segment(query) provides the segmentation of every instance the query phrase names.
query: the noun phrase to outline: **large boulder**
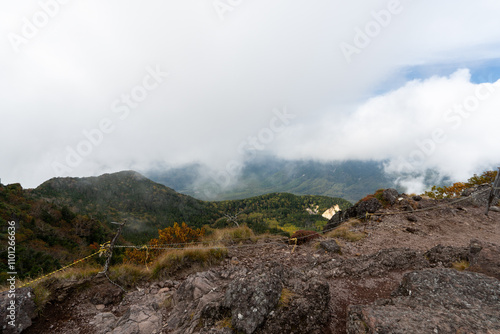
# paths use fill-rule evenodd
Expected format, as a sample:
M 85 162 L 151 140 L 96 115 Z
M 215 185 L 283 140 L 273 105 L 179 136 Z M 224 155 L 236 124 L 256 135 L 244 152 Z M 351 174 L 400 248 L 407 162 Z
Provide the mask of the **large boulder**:
M 500 281 L 496 279 L 477 273 L 456 271 L 452 269 L 435 268 L 406 273 L 398 289 L 393 293 L 393 297 L 388 300 L 380 300 L 372 305 L 362 306 L 358 305 L 349 307 L 347 323 L 347 333 L 351 334 L 366 333 L 404 333 L 408 334 L 433 333 L 497 333 L 500 329 Z
M 330 312 L 329 308 L 330 298 L 329 284 L 313 278 L 310 282 L 305 282 L 299 281 L 291 290 L 283 289 L 279 304 L 277 308 L 269 314 L 267 321 L 262 329 L 258 329 L 256 333 L 261 334 L 280 334 L 284 333 L 295 334 L 318 334 L 328 332 L 328 327 L 330 319 Z
M 274 310 L 277 305 L 282 292 L 284 268 L 278 263 L 273 263 L 268 266 L 262 265 L 255 270 L 251 274 L 241 275 L 237 276 L 229 285 L 226 291 L 222 305 L 231 310 L 232 325 L 234 329 L 249 334 L 254 333 L 257 328 L 263 324 L 270 312 Z
M 500 280 L 500 246 L 495 244 L 480 241 L 476 240 L 471 240 L 468 257 L 470 264 L 468 270 L 471 271 L 482 273 L 489 276 L 494 277 Z
M 357 209 L 356 212 L 358 217 L 363 216 L 367 213 L 375 213 L 375 212 L 383 207 L 381 203 L 378 199 L 374 198 L 372 198 L 367 200 L 359 202 L 357 205 Z
M 382 194 L 382 197 L 385 202 L 391 205 L 393 205 L 397 202 L 399 195 L 399 194 L 397 190 L 392 188 L 388 188 L 390 189 L 385 189 Z
M 445 267 L 451 267 L 453 263 L 461 261 L 466 261 L 469 257 L 469 247 L 462 247 L 444 246 L 440 244 L 427 251 L 424 255 L 429 261 L 432 265 L 438 265 L 440 264 Z
M 5 291 L 0 294 L 0 333 L 11 334 L 20 333 L 30 326 L 32 325 L 32 320 L 36 315 L 35 308 L 36 310 L 33 291 L 29 286 L 24 288 L 16 289 L 13 291 Z M 15 304 L 11 306 L 13 300 Z M 8 308 L 13 308 L 12 310 Z
M 199 272 L 191 275 L 183 281 L 174 295 L 173 300 L 174 306 L 167 319 L 167 327 L 169 333 L 178 334 L 190 334 L 198 331 L 197 326 L 204 321 L 205 318 L 209 318 L 214 321 L 210 322 L 211 325 L 215 324 L 215 320 L 220 318 L 219 313 L 223 312 L 220 305 L 220 301 L 224 296 L 219 283 L 222 279 L 221 275 L 217 272 L 210 270 L 211 271 Z
M 328 239 L 321 241 L 319 245 L 321 248 L 327 252 L 332 253 L 341 253 L 341 248 L 338 244 L 335 239 Z
M 356 218 L 365 217 L 366 213 L 374 213 L 383 207 L 382 203 L 378 199 L 374 198 L 370 198 L 359 202 L 354 205 L 346 210 L 339 211 L 332 217 L 324 227 L 323 231 L 328 231 L 333 229 L 339 226 L 342 222 L 346 221 L 350 218 Z

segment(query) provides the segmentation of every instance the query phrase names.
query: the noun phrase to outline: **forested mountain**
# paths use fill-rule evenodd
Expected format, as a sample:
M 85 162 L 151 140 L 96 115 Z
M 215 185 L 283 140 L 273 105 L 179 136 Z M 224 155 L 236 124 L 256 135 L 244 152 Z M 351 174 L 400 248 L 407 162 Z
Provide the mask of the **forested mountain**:
M 268 193 L 281 192 L 286 192 L 298 195 L 319 195 L 342 198 L 354 202 L 381 188 L 395 187 L 393 180 L 384 173 L 382 162 L 374 161 L 321 162 L 309 160 L 284 160 L 271 157 L 260 157 L 246 163 L 238 175 L 232 175 L 227 179 L 231 182 L 228 186 L 220 180 L 228 176 L 227 171 L 206 172 L 207 168 L 199 164 L 161 170 L 149 171 L 144 172 L 148 177 L 157 182 L 173 188 L 177 191 L 202 199 L 215 200 L 241 199 Z
M 107 174 L 97 177 L 73 178 L 55 178 L 45 182 L 33 191 L 34 195 L 62 205 L 66 205 L 76 212 L 89 215 L 103 221 L 127 222 L 125 232 L 130 237 L 136 233 L 147 234 L 144 238 L 154 236 L 157 230 L 171 225 L 175 222 L 186 222 L 194 226 L 200 227 L 215 217 L 213 206 L 200 200 L 178 193 L 172 189 L 156 183 L 133 171 L 124 171 L 111 174 Z
M 257 232 L 263 232 L 270 228 L 278 229 L 284 225 L 288 228 L 310 226 L 327 221 L 320 214 L 335 204 L 344 209 L 351 205 L 347 200 L 323 196 L 300 196 L 284 193 L 273 193 L 240 200 L 212 202 L 204 201 L 178 193 L 172 189 L 152 181 L 136 172 L 126 171 L 112 174 L 105 174 L 98 177 L 76 178 L 54 178 L 44 183 L 33 191 L 33 196 L 68 207 L 75 212 L 106 222 L 116 221 L 121 222 L 127 221 L 124 236 L 131 241 L 144 241 L 156 236 L 157 230 L 170 226 L 175 222 L 185 222 L 192 227 L 213 226 L 226 226 L 231 223 L 223 219 L 227 215 L 235 215 L 241 211 L 240 222 L 246 223 Z M 308 207 L 318 212 L 312 215 L 307 212 Z
M 15 268 L 20 278 L 28 276 L 35 277 L 42 273 L 46 273 L 59 268 L 63 264 L 69 263 L 98 249 L 100 244 L 110 239 L 113 233 L 105 223 L 85 215 L 75 213 L 66 206 L 49 202 L 43 199 L 34 197 L 31 190 L 24 190 L 18 183 L 5 186 L 0 184 L 0 238 L 1 242 L 0 257 L 0 278 L 5 281 L 7 269 L 7 243 L 8 235 L 7 230 L 8 222 L 15 221 L 15 251 L 16 257 Z
M 6 273 L 7 257 L 7 227 L 9 221 L 16 221 L 16 253 L 19 265 L 18 270 L 20 277 L 35 276 L 58 268 L 62 265 L 90 254 L 98 249 L 100 244 L 111 239 L 117 229 L 110 222 L 126 222 L 123 237 L 120 241 L 139 245 L 158 235 L 158 230 L 184 221 L 191 227 L 219 228 L 239 224 L 246 224 L 256 232 L 286 233 L 299 228 L 306 227 L 319 230 L 328 221 L 320 214 L 335 204 L 344 209 L 352 205 L 343 199 L 320 196 L 300 196 L 284 193 L 269 194 L 241 200 L 214 202 L 203 201 L 178 193 L 163 185 L 156 183 L 133 171 L 125 171 L 96 177 L 76 178 L 55 178 L 47 181 L 35 189 L 23 189 L 20 184 L 0 185 L 0 236 L 2 242 L 0 268 Z M 228 219 L 227 216 L 235 216 L 234 220 Z

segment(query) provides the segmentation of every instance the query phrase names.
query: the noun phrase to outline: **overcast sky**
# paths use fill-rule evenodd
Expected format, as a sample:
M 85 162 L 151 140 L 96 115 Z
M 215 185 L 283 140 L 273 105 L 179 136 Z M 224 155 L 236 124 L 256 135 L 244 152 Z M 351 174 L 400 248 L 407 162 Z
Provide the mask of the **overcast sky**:
M 387 172 L 403 174 L 433 168 L 456 179 L 463 179 L 484 168 L 494 167 L 500 163 L 498 132 L 500 117 L 500 3 L 496 0 L 389 1 L 291 0 L 205 0 L 158 0 L 140 1 L 118 0 L 27 0 L 1 2 L 0 18 L 0 177 L 3 184 L 19 182 L 25 187 L 34 187 L 54 176 L 88 176 L 127 169 L 146 170 L 155 166 L 178 166 L 193 162 L 205 163 L 215 170 L 222 170 L 256 151 L 268 152 L 283 158 L 329 160 L 360 159 L 387 160 Z

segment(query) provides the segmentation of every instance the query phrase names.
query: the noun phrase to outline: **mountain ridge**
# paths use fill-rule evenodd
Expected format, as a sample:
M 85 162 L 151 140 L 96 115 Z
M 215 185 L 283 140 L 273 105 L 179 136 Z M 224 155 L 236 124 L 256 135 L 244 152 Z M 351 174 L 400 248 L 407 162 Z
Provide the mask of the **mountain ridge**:
M 245 163 L 240 172 L 233 175 L 225 171 L 212 171 L 206 166 L 199 164 L 191 164 L 180 167 L 157 169 L 142 172 L 148 177 L 157 182 L 173 188 L 182 193 L 204 200 L 221 200 L 240 199 L 275 192 L 286 192 L 298 195 L 318 195 L 343 198 L 351 202 L 355 202 L 368 194 L 382 188 L 400 188 L 395 185 L 394 180 L 384 172 L 383 162 L 377 161 L 358 161 L 354 160 L 346 161 L 322 162 L 310 160 L 286 160 L 273 157 L 260 157 Z

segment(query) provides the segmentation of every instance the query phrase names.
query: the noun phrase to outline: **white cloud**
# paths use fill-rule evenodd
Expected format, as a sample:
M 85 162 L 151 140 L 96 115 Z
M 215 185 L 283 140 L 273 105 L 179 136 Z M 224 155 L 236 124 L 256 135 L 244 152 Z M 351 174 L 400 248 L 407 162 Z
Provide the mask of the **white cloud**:
M 160 161 L 170 165 L 198 161 L 223 169 L 229 161 L 242 159 L 238 146 L 270 125 L 273 108 L 287 107 L 296 117 L 286 130 L 266 145 L 266 149 L 288 158 L 312 157 L 328 159 L 405 157 L 415 149 L 415 140 L 424 140 L 435 127 L 445 125 L 439 115 L 451 104 L 475 87 L 464 72 L 457 72 L 452 78 L 440 77 L 403 84 L 401 88 L 377 97 L 374 93 L 393 86 L 401 69 L 413 65 L 430 66 L 436 63 L 477 61 L 499 56 L 500 22 L 497 17 L 499 6 L 496 1 L 401 1 L 401 10 L 348 65 L 339 47 L 342 42 L 352 43 L 357 26 L 363 29 L 373 18 L 372 12 L 387 9 L 391 1 L 350 2 L 321 0 L 313 3 L 301 0 L 244 2 L 225 14 L 225 20 L 221 21 L 211 2 L 180 1 L 176 2 L 153 1 L 142 3 L 125 0 L 91 1 L 61 4 L 57 14 L 15 53 L 7 37 L 9 33 L 22 34 L 24 16 L 30 20 L 41 9 L 38 1 L 4 3 L 0 15 L 0 115 L 0 175 L 3 183 L 16 182 L 32 187 L 57 174 L 52 167 L 54 161 L 64 162 L 67 147 L 74 148 L 84 139 L 83 131 L 97 128 L 101 119 L 110 118 L 116 127 L 68 175 L 82 176 L 152 165 Z M 488 133 L 494 123 L 481 121 L 483 117 L 470 116 L 458 131 L 449 130 L 447 142 L 436 148 L 436 153 L 426 158 L 424 165 L 446 169 L 457 164 L 448 150 L 455 146 L 464 150 L 463 172 L 494 162 L 482 151 L 492 146 Z M 112 112 L 111 104 L 143 81 L 147 66 L 158 65 L 171 75 L 122 121 Z M 477 114 L 495 121 L 496 98 L 484 102 Z M 467 145 L 482 146 L 479 153 Z M 41 0 L 52 4 L 58 0 Z
M 296 143 L 302 152 L 308 151 L 311 158 L 321 156 L 322 160 L 339 159 L 362 159 L 387 160 L 386 172 L 401 174 L 407 178 L 401 178 L 402 184 L 411 185 L 411 189 L 422 189 L 422 178 L 414 179 L 415 174 L 422 175 L 428 169 L 432 169 L 455 180 L 465 180 L 474 173 L 486 168 L 494 168 L 500 161 L 500 157 L 497 153 L 496 129 L 500 121 L 500 80 L 492 84 L 488 83 L 476 84 L 470 82 L 470 72 L 462 68 L 448 77 L 434 77 L 424 80 L 416 80 L 409 82 L 401 88 L 373 98 L 360 106 L 338 125 L 333 118 L 326 121 L 332 131 L 327 142 L 320 133 L 314 140 L 304 141 L 300 138 Z

